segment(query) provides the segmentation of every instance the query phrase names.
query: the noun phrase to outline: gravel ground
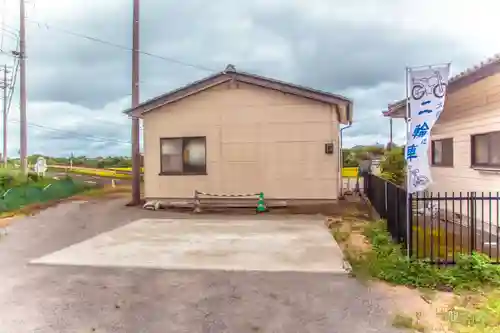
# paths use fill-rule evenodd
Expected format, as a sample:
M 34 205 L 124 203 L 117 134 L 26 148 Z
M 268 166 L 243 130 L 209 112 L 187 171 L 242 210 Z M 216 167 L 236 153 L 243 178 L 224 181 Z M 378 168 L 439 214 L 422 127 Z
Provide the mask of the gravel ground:
M 313 273 L 243 272 L 232 272 L 201 270 L 186 271 L 122 268 L 27 265 L 29 261 L 141 218 L 181 218 L 187 215 L 180 213 L 144 211 L 138 208 L 124 207 L 127 200 L 109 200 L 105 201 L 67 203 L 48 209 L 33 217 L 20 218 L 9 227 L 8 234 L 0 239 L 0 332 L 67 332 L 76 333 L 87 332 L 154 333 L 177 332 L 232 332 L 335 333 L 400 332 L 391 326 L 392 318 L 384 295 L 369 289 L 353 279 L 343 275 Z

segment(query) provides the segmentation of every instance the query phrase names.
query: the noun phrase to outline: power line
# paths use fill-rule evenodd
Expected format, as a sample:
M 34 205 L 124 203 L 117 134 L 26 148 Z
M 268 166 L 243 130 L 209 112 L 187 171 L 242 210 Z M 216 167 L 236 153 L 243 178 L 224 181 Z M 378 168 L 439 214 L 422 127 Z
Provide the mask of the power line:
M 71 135 L 76 138 L 89 139 L 95 142 L 108 142 L 126 144 L 131 144 L 131 142 L 129 141 L 120 140 L 109 138 L 83 134 L 80 132 L 60 129 L 38 124 L 32 123 L 27 123 L 28 126 L 46 130 L 64 133 Z M 20 120 L 12 119 L 8 122 L 20 123 Z
M 10 92 L 9 99 L 7 107 L 7 116 L 10 112 L 10 109 L 15 88 L 17 77 L 18 72 L 20 63 L 19 59 L 16 56 L 14 59 L 14 64 L 13 68 L 14 68 L 12 75 L 11 91 Z M 19 49 L 19 46 L 16 48 Z
M 4 35 L 5 27 L 4 29 L 6 17 L 6 0 L 3 0 L 3 4 L 2 6 L 3 10 L 2 15 L 2 31 L 0 43 L 0 50 L 3 49 Z
M 85 116 L 86 119 L 90 119 L 94 121 L 98 121 L 100 123 L 107 125 L 116 127 L 117 126 L 127 126 L 127 124 L 126 123 L 122 123 L 109 120 L 100 118 L 101 117 L 91 117 Z M 19 106 L 17 105 L 13 106 L 18 110 L 19 110 Z M 139 128 L 142 130 L 143 129 L 143 125 Z M 123 115 L 122 117 L 124 117 Z
M 30 19 L 26 19 L 27 22 L 35 24 L 40 28 L 44 27 L 48 30 L 52 29 L 66 34 L 85 39 L 120 49 L 128 51 L 132 51 L 134 50 L 130 47 L 112 42 L 96 37 L 95 37 L 63 28 L 50 25 L 44 22 L 40 22 L 35 20 Z M 190 63 L 175 58 L 159 55 L 148 51 L 138 50 L 139 53 L 150 57 L 159 59 L 180 65 L 214 73 L 219 71 L 204 66 Z

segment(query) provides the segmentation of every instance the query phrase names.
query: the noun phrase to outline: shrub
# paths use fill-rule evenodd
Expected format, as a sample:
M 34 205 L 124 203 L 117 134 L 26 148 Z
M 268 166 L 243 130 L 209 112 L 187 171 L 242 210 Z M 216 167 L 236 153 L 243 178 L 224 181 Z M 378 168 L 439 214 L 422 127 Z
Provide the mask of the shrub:
M 459 254 L 456 265 L 452 266 L 440 267 L 425 260 L 407 258 L 398 244 L 394 244 L 390 235 L 387 231 L 384 220 L 373 224 L 365 230 L 365 234 L 372 244 L 372 251 L 365 257 L 369 272 L 372 276 L 391 283 L 424 288 L 435 288 L 443 290 L 458 289 L 475 289 L 486 286 L 500 286 L 500 265 L 491 264 L 490 258 L 483 254 L 475 253 L 471 255 Z
M 381 177 L 398 185 L 403 185 L 405 178 L 405 164 L 404 151 L 400 148 L 393 148 L 392 150 L 386 151 L 380 165 Z
M 27 176 L 28 181 L 38 182 L 42 177 L 37 174 L 38 173 L 29 172 Z
M 15 179 L 15 177 L 11 175 L 7 174 L 3 174 L 1 175 L 0 176 L 0 187 L 4 189 L 5 189 L 9 188 L 14 185 Z
M 500 266 L 491 264 L 490 258 L 486 255 L 482 253 L 474 253 L 471 255 L 459 254 L 456 264 L 450 270 L 450 275 L 453 279 L 454 284 L 463 286 L 467 289 L 475 289 L 480 287 L 483 285 L 500 286 Z

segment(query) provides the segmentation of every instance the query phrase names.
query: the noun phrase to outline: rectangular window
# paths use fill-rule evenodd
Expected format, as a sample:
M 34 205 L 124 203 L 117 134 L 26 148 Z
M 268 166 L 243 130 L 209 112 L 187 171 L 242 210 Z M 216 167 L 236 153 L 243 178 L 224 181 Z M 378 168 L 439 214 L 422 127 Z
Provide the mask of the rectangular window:
M 433 140 L 431 148 L 432 152 L 432 166 L 440 166 L 453 167 L 453 138 L 446 138 L 448 139 L 437 140 Z
M 206 137 L 186 137 L 184 138 L 164 138 L 160 139 L 161 151 L 161 174 L 166 175 L 202 175 L 206 174 Z
M 496 167 L 496 168 L 500 167 L 500 131 L 496 132 L 492 132 L 483 134 L 475 135 L 471 136 L 471 158 L 472 166 Z

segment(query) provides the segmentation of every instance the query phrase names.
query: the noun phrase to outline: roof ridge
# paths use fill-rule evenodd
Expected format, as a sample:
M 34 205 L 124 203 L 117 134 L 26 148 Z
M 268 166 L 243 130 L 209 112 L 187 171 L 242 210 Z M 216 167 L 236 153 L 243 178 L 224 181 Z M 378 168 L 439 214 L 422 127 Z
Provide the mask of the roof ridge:
M 455 81 L 462 77 L 463 77 L 476 71 L 482 68 L 487 65 L 489 65 L 496 62 L 500 62 L 500 53 L 496 53 L 491 57 L 487 58 L 485 61 L 481 61 L 480 63 L 468 68 L 467 68 L 463 71 L 449 79 L 450 83 Z
M 325 103 L 334 104 L 345 103 L 350 111 L 352 107 L 352 100 L 344 96 L 301 85 L 247 72 L 239 71 L 233 64 L 228 64 L 224 70 L 193 82 L 189 83 L 178 88 L 147 100 L 134 107 L 132 107 L 123 112 L 129 114 L 135 110 L 141 109 L 141 114 L 165 104 L 186 97 L 193 91 L 197 89 L 203 90 L 210 85 L 216 85 L 224 82 L 228 80 L 235 80 L 261 86 L 262 87 L 281 91 L 285 93 L 305 97 Z M 146 109 L 147 104 L 150 108 Z

